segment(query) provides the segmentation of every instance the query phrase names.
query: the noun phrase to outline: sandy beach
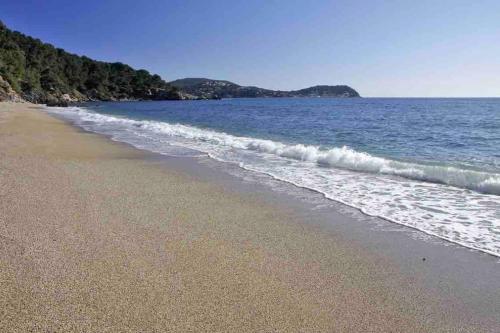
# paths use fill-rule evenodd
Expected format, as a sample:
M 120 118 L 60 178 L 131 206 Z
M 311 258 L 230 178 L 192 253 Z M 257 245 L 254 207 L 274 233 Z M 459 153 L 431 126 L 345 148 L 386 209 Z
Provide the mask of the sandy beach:
M 0 332 L 391 332 L 500 332 L 500 298 L 498 285 L 480 284 L 469 290 L 458 282 L 454 285 L 447 280 L 448 273 L 432 273 L 423 283 L 413 271 L 439 271 L 439 267 L 428 268 L 421 257 L 405 260 L 406 266 L 399 266 L 396 260 L 350 241 L 331 228 L 306 223 L 290 208 L 270 202 L 261 196 L 249 194 L 176 168 L 171 168 L 152 154 L 80 130 L 43 112 L 37 105 L 18 103 L 0 103 Z M 499 265 L 489 257 L 484 266 Z M 471 273 L 464 269 L 463 276 L 472 278 Z M 498 266 L 489 271 L 499 272 Z M 455 251 L 449 247 L 444 253 Z

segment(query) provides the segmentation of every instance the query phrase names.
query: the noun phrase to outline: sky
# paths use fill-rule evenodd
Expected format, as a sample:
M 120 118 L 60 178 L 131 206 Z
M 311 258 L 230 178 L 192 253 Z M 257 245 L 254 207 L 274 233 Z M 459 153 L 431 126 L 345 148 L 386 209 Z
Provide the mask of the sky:
M 500 97 L 500 0 L 467 1 L 455 0 L 384 1 L 270 0 L 239 1 L 235 0 L 143 0 L 30 1 L 16 0 L 0 0 L 0 19 L 10 28 L 35 37 L 71 52 L 99 60 L 112 62 L 119 61 L 160 75 L 167 81 L 187 77 L 204 77 L 229 80 L 242 85 L 253 85 L 265 88 L 286 90 L 297 89 L 319 84 L 348 84 L 366 97 Z

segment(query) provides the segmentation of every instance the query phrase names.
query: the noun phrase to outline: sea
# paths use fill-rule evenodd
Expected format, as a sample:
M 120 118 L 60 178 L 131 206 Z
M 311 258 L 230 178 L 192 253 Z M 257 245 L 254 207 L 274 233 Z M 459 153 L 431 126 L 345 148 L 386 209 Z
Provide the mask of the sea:
M 128 143 L 139 148 L 170 156 L 190 156 L 203 155 L 224 163 L 231 163 L 243 169 L 321 193 L 324 197 L 358 209 L 365 214 L 382 218 L 473 249 L 500 256 L 500 99 L 490 98 L 251 98 L 214 100 L 180 101 L 101 102 L 66 108 L 48 108 L 49 112 L 59 115 L 86 130 L 106 135 L 117 141 Z

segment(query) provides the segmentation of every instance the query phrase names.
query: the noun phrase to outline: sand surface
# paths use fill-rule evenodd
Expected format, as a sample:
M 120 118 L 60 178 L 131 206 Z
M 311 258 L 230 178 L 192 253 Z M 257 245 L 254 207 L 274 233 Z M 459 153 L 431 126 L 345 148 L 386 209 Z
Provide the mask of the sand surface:
M 399 271 L 392 263 L 342 240 L 333 232 L 300 221 L 285 207 L 278 207 L 266 201 L 167 167 L 146 153 L 79 130 L 42 112 L 32 105 L 0 103 L 0 332 L 495 332 L 499 327 L 497 318 L 462 315 L 452 291 L 444 294 L 451 300 L 428 292 Z

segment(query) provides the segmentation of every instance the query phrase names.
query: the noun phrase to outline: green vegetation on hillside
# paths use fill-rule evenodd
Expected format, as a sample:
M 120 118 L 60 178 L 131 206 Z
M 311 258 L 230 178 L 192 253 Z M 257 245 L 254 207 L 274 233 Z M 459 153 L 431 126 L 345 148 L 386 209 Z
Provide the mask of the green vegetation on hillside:
M 355 90 L 347 86 L 319 86 L 293 91 L 277 91 L 250 86 L 241 86 L 228 81 L 199 78 L 185 78 L 167 83 L 157 75 L 152 75 L 146 70 L 136 70 L 125 64 L 103 62 L 69 53 L 39 40 L 9 29 L 0 20 L 0 100 L 11 100 L 22 99 L 36 103 L 63 104 L 70 102 L 96 100 L 157 100 L 180 99 L 198 99 L 252 97 L 360 97 Z
M 157 75 L 151 75 L 147 70 L 135 70 L 129 66 L 121 63 L 111 63 L 96 61 L 86 57 L 72 54 L 36 39 L 15 31 L 10 31 L 0 20 L 0 81 L 6 81 L 15 92 L 23 99 L 37 103 L 60 103 L 66 101 L 145 99 L 151 100 L 174 99 L 180 99 L 180 95 L 176 87 L 172 87 Z

